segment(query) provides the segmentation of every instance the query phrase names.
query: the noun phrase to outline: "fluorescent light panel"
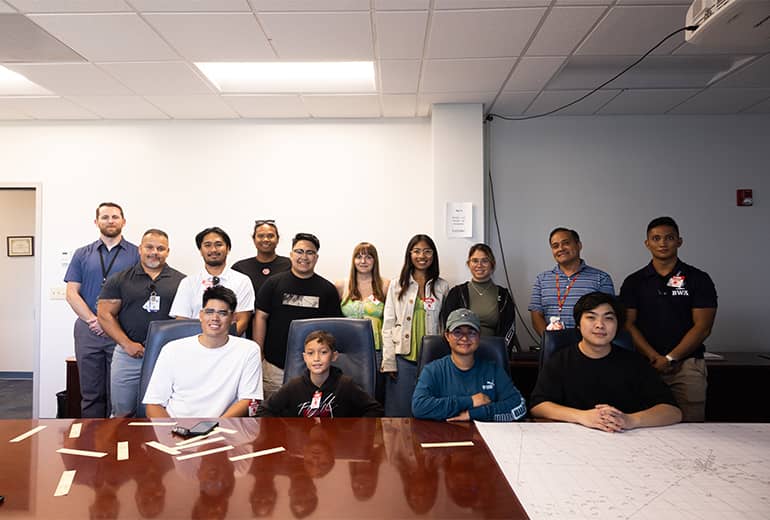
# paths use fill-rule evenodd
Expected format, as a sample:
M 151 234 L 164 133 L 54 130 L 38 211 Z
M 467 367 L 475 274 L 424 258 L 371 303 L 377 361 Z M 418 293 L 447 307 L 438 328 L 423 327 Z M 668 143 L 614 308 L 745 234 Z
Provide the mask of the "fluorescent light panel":
M 213 62 L 196 63 L 196 65 L 211 82 L 223 93 L 364 93 L 375 92 L 375 75 L 373 62 L 261 62 L 239 63 Z
M 0 96 L 53 96 L 52 92 L 32 82 L 22 75 L 0 65 Z

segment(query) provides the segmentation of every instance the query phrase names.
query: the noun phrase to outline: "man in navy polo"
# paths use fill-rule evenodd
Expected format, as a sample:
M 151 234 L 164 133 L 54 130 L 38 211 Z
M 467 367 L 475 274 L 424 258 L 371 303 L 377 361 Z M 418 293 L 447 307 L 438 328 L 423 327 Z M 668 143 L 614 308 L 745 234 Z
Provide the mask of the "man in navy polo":
M 77 249 L 72 258 L 65 275 L 66 289 L 66 300 L 78 317 L 74 325 L 74 343 L 81 393 L 81 416 L 85 418 L 104 418 L 110 416 L 110 369 L 115 343 L 101 328 L 96 316 L 98 295 L 108 276 L 126 269 L 139 261 L 137 246 L 124 239 L 121 232 L 126 223 L 122 209 L 117 203 L 103 202 L 97 206 L 95 224 L 99 230 L 99 238 L 94 242 Z
M 573 306 L 582 295 L 597 291 L 614 295 L 614 286 L 610 275 L 605 272 L 587 265 L 581 258 L 582 245 L 578 233 L 572 229 L 559 227 L 550 232 L 549 241 L 553 257 L 557 264 L 553 269 L 539 273 L 532 288 L 529 309 L 533 326 L 537 334 L 541 336 L 548 326 L 557 330 L 576 327 L 573 317 Z
M 645 244 L 652 256 L 651 262 L 644 268 L 628 276 L 622 285 L 620 297 L 627 308 L 627 327 L 638 350 L 647 357 L 671 389 L 682 412 L 684 421 L 704 421 L 707 372 L 703 356 L 705 349 L 704 341 L 710 335 L 717 310 L 717 296 L 714 284 L 708 274 L 681 261 L 677 252 L 683 242 L 676 222 L 670 217 L 659 217 L 649 222 Z

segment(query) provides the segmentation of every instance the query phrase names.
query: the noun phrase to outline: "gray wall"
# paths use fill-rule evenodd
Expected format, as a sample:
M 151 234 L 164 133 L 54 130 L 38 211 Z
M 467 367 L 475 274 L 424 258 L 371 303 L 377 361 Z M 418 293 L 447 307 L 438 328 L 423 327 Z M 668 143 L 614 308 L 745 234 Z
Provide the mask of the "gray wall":
M 550 230 L 559 225 L 574 227 L 581 235 L 585 261 L 612 274 L 618 292 L 624 277 L 649 262 L 649 254 L 643 244 L 646 225 L 653 216 L 670 215 L 678 221 L 684 241 L 679 258 L 710 273 L 717 287 L 720 302 L 715 328 L 706 345 L 713 351 L 770 350 L 763 327 L 770 316 L 768 301 L 770 282 L 763 265 L 770 255 L 770 223 L 768 151 L 770 147 L 770 116 L 567 117 L 518 122 L 496 120 L 488 124 L 489 159 L 496 195 L 497 209 L 511 282 L 520 310 L 529 324 L 528 306 L 531 286 L 536 274 L 555 265 L 546 240 Z M 755 206 L 748 208 L 736 208 L 735 189 L 753 188 Z M 519 335 L 525 345 L 532 343 L 521 328 Z M 496 279 L 503 280 L 502 269 L 497 268 Z M 495 235 L 488 238 L 499 251 Z

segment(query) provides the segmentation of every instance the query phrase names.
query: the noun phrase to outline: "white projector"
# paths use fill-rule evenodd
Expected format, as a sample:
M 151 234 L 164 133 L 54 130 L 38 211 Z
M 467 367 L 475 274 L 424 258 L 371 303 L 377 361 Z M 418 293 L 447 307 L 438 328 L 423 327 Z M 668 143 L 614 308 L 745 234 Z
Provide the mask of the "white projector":
M 726 52 L 737 51 L 757 51 L 770 50 L 770 0 L 694 0 L 687 13 L 686 26 L 698 25 L 695 31 L 685 31 L 686 43 Z

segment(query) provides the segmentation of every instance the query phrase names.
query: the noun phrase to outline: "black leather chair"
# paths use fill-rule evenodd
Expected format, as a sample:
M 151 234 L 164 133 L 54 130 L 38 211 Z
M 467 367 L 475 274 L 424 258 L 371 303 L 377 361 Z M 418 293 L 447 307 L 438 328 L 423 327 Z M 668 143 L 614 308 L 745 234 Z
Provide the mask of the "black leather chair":
M 481 336 L 479 348 L 474 355 L 479 359 L 491 360 L 502 366 L 510 377 L 510 364 L 508 352 L 506 347 L 505 338 L 490 336 Z M 443 335 L 425 335 L 422 340 L 417 369 L 418 371 L 418 378 L 424 366 L 433 361 L 450 354 L 450 349 L 448 344 Z
M 153 321 L 149 324 L 143 360 L 136 412 L 135 417 L 146 417 L 145 408 L 142 402 L 158 357 L 162 349 L 167 343 L 176 339 L 193 336 L 201 333 L 201 325 L 198 319 L 172 319 Z
M 304 346 L 304 341 L 308 334 L 317 330 L 324 330 L 334 335 L 336 342 L 336 347 L 339 354 L 337 360 L 331 364 L 341 369 L 344 374 L 350 377 L 367 392 L 373 396 L 375 392 L 375 357 L 373 329 L 369 320 L 365 319 L 333 318 L 317 318 L 292 321 L 289 330 L 284 371 L 284 383 L 304 372 L 306 368 L 303 358 Z
M 546 330 L 543 334 L 539 366 L 541 370 L 544 364 L 554 353 L 562 348 L 578 343 L 581 339 L 580 331 L 576 328 L 565 328 L 567 329 L 552 331 Z M 634 349 L 630 334 L 627 330 L 623 329 L 618 331 L 612 342 L 612 344 L 618 347 L 633 351 Z

